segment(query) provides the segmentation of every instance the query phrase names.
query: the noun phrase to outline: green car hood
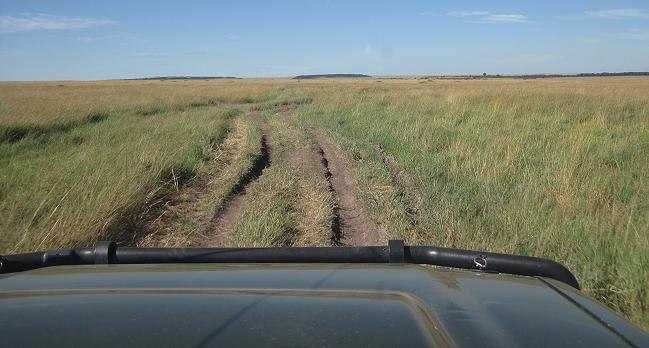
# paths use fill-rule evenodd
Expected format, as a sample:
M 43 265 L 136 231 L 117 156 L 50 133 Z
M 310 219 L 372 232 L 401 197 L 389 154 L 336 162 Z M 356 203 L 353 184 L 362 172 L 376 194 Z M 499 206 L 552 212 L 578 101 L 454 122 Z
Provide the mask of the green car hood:
M 0 345 L 7 347 L 31 346 L 160 347 L 298 346 L 317 347 L 447 346 L 482 347 L 649 346 L 649 336 L 603 306 L 569 287 L 548 279 L 453 270 L 414 265 L 332 264 L 167 264 L 163 265 L 115 265 L 59 266 L 0 276 Z

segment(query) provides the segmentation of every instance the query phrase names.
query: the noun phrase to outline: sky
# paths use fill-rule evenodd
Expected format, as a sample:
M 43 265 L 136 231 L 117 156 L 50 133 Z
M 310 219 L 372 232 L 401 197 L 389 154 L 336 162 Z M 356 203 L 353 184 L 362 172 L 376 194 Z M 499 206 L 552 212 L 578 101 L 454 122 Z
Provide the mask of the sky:
M 533 1 L 526 0 L 384 1 L 380 0 L 218 1 L 108 1 L 0 0 L 0 80 L 82 80 L 169 76 L 285 77 L 301 74 L 336 73 L 361 73 L 373 75 L 511 74 L 649 71 L 649 0 Z

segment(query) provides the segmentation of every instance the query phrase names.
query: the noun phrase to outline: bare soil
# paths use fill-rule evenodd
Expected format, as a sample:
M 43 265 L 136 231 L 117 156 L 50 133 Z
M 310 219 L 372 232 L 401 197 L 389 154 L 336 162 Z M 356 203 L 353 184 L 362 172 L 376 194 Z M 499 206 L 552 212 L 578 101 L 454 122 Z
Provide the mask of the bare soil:
M 338 245 L 351 246 L 382 245 L 386 243 L 383 239 L 384 234 L 370 218 L 365 207 L 353 195 L 354 189 L 353 172 L 351 162 L 338 145 L 317 129 L 310 128 L 310 132 L 321 149 L 322 161 L 328 173 L 331 189 L 335 194 L 337 207 L 335 213 L 338 221 L 334 221 L 333 231 L 337 236 Z

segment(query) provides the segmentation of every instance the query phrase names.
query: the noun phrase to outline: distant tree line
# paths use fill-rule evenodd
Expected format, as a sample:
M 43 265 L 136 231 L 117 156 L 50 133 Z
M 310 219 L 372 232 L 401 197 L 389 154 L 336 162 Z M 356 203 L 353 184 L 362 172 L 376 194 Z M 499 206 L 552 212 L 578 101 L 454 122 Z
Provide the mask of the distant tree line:
M 123 79 L 126 80 L 206 80 L 229 79 L 238 79 L 237 77 L 225 76 L 160 76 L 156 77 L 149 77 L 139 78 Z
M 603 72 L 601 73 L 585 73 L 577 74 L 577 76 L 582 76 L 586 77 L 593 76 L 649 76 L 649 72 L 621 72 L 615 73 Z
M 371 76 L 363 74 L 317 74 L 313 75 L 299 75 L 294 77 L 294 79 L 307 79 L 328 78 L 367 78 L 371 77 Z
M 450 75 L 428 76 L 419 77 L 422 79 L 438 78 L 445 79 L 445 78 L 452 79 L 470 79 L 493 78 L 511 78 L 530 79 L 551 78 L 574 77 L 601 77 L 624 76 L 649 76 L 649 72 L 603 72 L 599 73 L 589 73 L 567 74 L 535 74 L 513 75 L 490 74 L 484 73 L 481 75 Z

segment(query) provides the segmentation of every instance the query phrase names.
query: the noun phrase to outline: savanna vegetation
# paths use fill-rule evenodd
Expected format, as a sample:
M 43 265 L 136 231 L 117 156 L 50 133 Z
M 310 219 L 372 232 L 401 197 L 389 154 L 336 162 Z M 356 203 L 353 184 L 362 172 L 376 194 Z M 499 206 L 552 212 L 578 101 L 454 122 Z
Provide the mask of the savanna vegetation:
M 487 79 L 477 80 L 393 79 L 156 81 L 0 83 L 0 253 L 88 245 L 103 238 L 139 245 L 198 245 L 208 243 L 239 245 L 323 245 L 334 242 L 339 217 L 334 178 L 344 163 L 350 163 L 351 192 L 384 238 L 404 238 L 407 242 L 541 256 L 567 264 L 587 292 L 645 328 L 649 328 L 649 81 L 646 77 L 603 77 L 532 80 Z M 326 137 L 336 144 L 347 159 L 335 164 L 318 137 Z M 232 197 L 246 193 L 235 206 Z M 225 233 L 217 224 L 231 226 Z

